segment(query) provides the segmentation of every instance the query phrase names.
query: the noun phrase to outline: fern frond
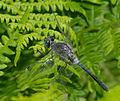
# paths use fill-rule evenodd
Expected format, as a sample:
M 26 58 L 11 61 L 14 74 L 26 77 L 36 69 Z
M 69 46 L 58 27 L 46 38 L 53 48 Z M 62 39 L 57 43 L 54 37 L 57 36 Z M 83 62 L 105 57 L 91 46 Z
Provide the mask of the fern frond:
M 14 23 L 20 21 L 20 18 L 23 16 L 17 16 L 19 15 L 15 16 L 14 16 L 7 14 L 0 14 L 0 19 L 1 23 L 6 22 L 7 24 L 11 22 Z
M 40 21 L 38 20 L 45 21 L 55 21 L 54 15 L 52 14 L 47 13 L 43 14 L 38 14 L 30 13 L 29 19 L 31 20 L 35 20 Z M 56 12 L 55 14 L 56 16 L 59 21 L 60 22 L 64 22 L 64 23 L 69 21 L 73 18 L 66 16 L 59 16 Z
M 97 66 L 94 65 L 100 62 L 104 62 L 105 60 L 104 55 L 105 57 L 105 50 L 108 50 L 104 48 L 109 48 L 109 44 L 108 43 L 108 47 L 104 47 L 103 49 L 100 43 L 99 45 L 98 38 L 101 38 L 96 35 L 97 34 L 96 32 L 92 33 L 94 32 L 90 33 L 90 32 L 88 33 L 84 33 L 81 35 L 80 36 L 80 43 L 79 52 L 80 62 L 86 66 L 86 67 L 90 69 L 90 71 L 91 71 L 99 77 L 100 76 L 99 66 L 95 67 Z M 95 88 L 91 85 L 95 85 L 95 81 L 93 84 L 93 81 L 89 80 L 88 85 L 90 91 L 93 92 L 93 88 Z M 105 35 L 105 38 L 103 36 L 100 40 L 104 39 L 108 40 L 108 41 L 105 42 L 109 42 L 109 40 L 110 40 L 110 44 L 111 42 L 112 41 L 109 39 L 106 39 L 107 38 Z M 106 34 L 108 33 L 104 33 L 104 35 Z M 106 46 L 104 43 L 103 46 L 105 45 Z M 108 52 L 110 51 L 109 49 Z M 102 41 L 104 42 L 104 41 L 106 40 Z M 97 72 L 98 70 L 99 72 Z M 111 37 L 111 34 L 110 35 Z
M 21 12 L 13 5 L 9 5 L 5 3 L 2 1 L 0 1 L 0 10 L 2 7 L 2 10 L 7 10 L 7 12 L 11 12 L 13 14 L 17 14 Z
M 102 50 L 99 50 L 99 46 L 96 42 L 95 34 L 91 35 L 91 33 L 87 33 L 83 35 L 81 35 L 82 40 L 80 40 L 80 44 L 81 44 L 79 52 L 81 57 L 80 59 L 81 63 L 82 61 L 84 65 L 85 62 L 85 64 L 91 62 L 89 63 L 93 63 L 91 64 L 99 62 L 103 60 L 103 54 Z
M 1 69 L 5 69 L 7 66 L 7 65 L 3 63 L 10 63 L 11 62 L 10 58 L 9 58 L 3 54 L 12 55 L 14 55 L 16 53 L 7 46 L 10 46 L 15 47 L 16 46 L 16 42 L 12 39 L 7 37 L 8 36 L 2 35 L 1 40 L 2 38 L 3 45 L 0 41 L 0 64 L 1 62 L 0 67 Z
M 0 78 L 2 81 L 2 83 L 0 80 L 0 85 L 2 85 L 2 87 L 0 89 L 0 97 L 1 101 L 3 101 L 7 99 L 8 100 L 9 99 L 14 95 L 15 96 L 17 92 L 18 94 L 19 90 L 18 88 L 17 90 L 16 79 L 16 78 L 20 75 L 14 72 L 10 73 L 12 71 L 7 72 L 5 71 L 4 70 L 4 75 L 1 77 Z M 6 91 L 7 89 L 7 93 Z M 10 74 L 10 77 L 9 75 Z
M 98 43 L 102 45 L 100 45 L 100 49 L 104 50 L 104 55 L 106 56 L 113 50 L 114 46 L 114 40 L 112 39 L 111 28 L 109 27 L 105 27 L 103 28 L 97 33 L 96 37 L 98 41 Z M 99 42 L 99 40 L 100 40 L 100 41 Z M 101 43 L 102 43 L 103 44 L 101 44 Z
M 45 49 L 43 45 L 37 44 L 34 46 L 29 47 L 29 49 L 33 49 L 35 54 L 36 53 L 38 52 L 36 51 L 43 52 L 41 51 L 45 52 Z
M 41 36 L 37 33 L 30 33 L 32 34 L 21 35 L 17 41 L 16 54 L 14 62 L 15 66 L 16 66 L 21 53 L 21 50 L 25 48 L 23 47 L 27 47 L 27 44 L 29 44 L 29 40 L 34 40 L 32 39 L 39 40 L 43 37 L 39 37 Z
M 64 95 L 63 94 L 60 90 L 56 89 L 54 88 L 56 87 L 51 86 L 49 90 L 47 92 L 41 93 L 35 93 L 33 96 L 29 97 L 26 96 L 26 97 L 20 94 L 19 93 L 18 97 L 14 97 L 13 96 L 12 101 L 18 101 L 18 99 L 22 101 L 27 101 L 25 100 L 34 101 L 36 99 L 37 100 L 50 101 L 50 100 L 55 101 L 57 100 L 58 101 L 63 101 L 64 97 L 60 95 Z M 54 99 L 55 100 L 53 100 L 53 99 Z
M 28 23 L 24 24 L 16 23 L 9 23 L 11 29 L 17 29 L 27 31 L 33 31 L 34 30 L 34 26 L 32 24 Z
M 114 54 L 116 58 L 117 59 L 118 59 L 117 67 L 120 68 L 120 28 L 114 28 L 116 29 L 112 30 L 112 33 L 114 41 Z
M 58 24 L 54 21 L 55 22 L 51 21 L 52 22 L 46 21 L 48 22 L 44 21 L 46 22 L 40 21 L 29 20 L 29 23 L 24 24 L 14 23 L 9 23 L 11 28 L 13 29 L 17 29 L 18 28 L 20 30 L 33 31 L 36 29 L 34 27 L 35 25 L 39 28 L 41 28 L 44 24 L 45 28 L 49 29 L 51 27 L 54 29 L 56 29 L 57 25 Z M 62 26 L 61 24 L 62 28 L 64 28 L 65 30 L 66 26 L 64 23 Z
M 26 11 L 27 7 L 28 7 L 32 8 L 30 10 L 32 13 L 35 9 L 36 10 L 40 12 L 41 11 L 41 7 L 42 7 L 47 11 L 49 11 L 51 5 L 51 7 L 55 12 L 57 6 L 61 11 L 63 11 L 63 7 L 64 7 L 66 11 L 71 10 L 72 12 L 77 11 L 81 12 L 85 17 L 87 17 L 86 14 L 85 10 L 81 7 L 80 7 L 79 3 L 74 2 L 70 1 L 64 1 L 60 0 L 62 1 L 51 1 L 53 2 L 49 1 L 43 1 L 31 3 L 25 2 L 27 3 L 15 2 L 15 4 L 17 7 L 19 9 L 23 11 Z
M 45 98 L 45 101 L 48 99 L 53 99 L 53 100 L 58 98 L 62 96 L 60 95 L 63 95 L 63 90 L 64 90 L 68 91 L 67 90 L 63 85 L 63 84 L 58 83 L 62 80 L 64 81 L 62 82 L 71 82 L 69 83 L 73 82 L 68 78 L 66 76 L 60 75 L 57 73 L 57 69 L 58 65 L 63 65 L 63 61 L 59 62 L 56 61 L 59 61 L 59 58 L 55 58 L 56 63 L 54 65 L 42 63 L 35 64 L 33 67 L 28 68 L 28 70 L 19 77 L 17 81 L 18 81 L 18 89 L 19 87 L 21 91 L 27 90 L 25 89 L 30 88 L 35 91 L 36 91 L 35 96 L 39 92 L 43 92 L 39 94 L 40 99 L 39 97 L 40 100 L 42 98 L 40 97 L 41 95 L 43 99 L 44 95 L 45 95 L 46 98 L 47 95 L 47 99 Z M 47 56 L 47 59 L 51 58 L 51 55 L 49 54 L 39 61 L 40 62 L 45 61 L 45 60 Z M 26 97 L 22 97 L 21 95 L 21 97 L 23 101 L 27 98 L 27 99 L 32 101 L 32 96 L 28 98 Z M 21 98 L 18 97 L 20 96 L 12 98 L 13 101 Z M 56 79 L 60 79 L 59 80 L 57 84 Z M 49 95 L 48 96 L 48 91 L 50 95 L 52 93 L 53 96 Z M 72 69 L 68 67 L 67 69 L 71 70 Z M 54 73 L 54 76 L 53 77 L 49 75 L 53 75 Z M 55 96 L 54 93 L 54 89 L 55 91 Z M 78 72 L 74 70 L 76 73 Z M 58 101 L 61 100 L 60 98 Z M 35 97 L 34 95 L 34 100 L 35 98 Z
M 39 20 L 43 21 L 47 21 L 45 22 L 50 21 L 55 21 L 54 15 L 52 14 L 47 13 L 49 14 L 45 13 L 47 14 L 38 14 L 30 13 L 29 19 L 32 20 L 39 21 Z M 0 14 L 0 19 L 1 23 L 5 22 L 8 23 L 12 22 L 12 23 L 20 21 L 21 17 L 22 19 L 23 14 L 14 16 L 13 15 L 5 14 Z M 65 16 L 57 16 L 57 20 L 58 18 L 59 22 L 61 22 L 65 23 L 66 21 L 66 23 L 72 19 L 72 18 Z

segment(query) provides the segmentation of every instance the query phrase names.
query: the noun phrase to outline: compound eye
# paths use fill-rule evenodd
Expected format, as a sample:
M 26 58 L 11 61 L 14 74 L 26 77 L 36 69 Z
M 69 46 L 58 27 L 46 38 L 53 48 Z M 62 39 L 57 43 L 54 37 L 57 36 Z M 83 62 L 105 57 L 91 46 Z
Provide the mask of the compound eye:
M 54 38 L 52 36 L 51 41 L 54 41 Z

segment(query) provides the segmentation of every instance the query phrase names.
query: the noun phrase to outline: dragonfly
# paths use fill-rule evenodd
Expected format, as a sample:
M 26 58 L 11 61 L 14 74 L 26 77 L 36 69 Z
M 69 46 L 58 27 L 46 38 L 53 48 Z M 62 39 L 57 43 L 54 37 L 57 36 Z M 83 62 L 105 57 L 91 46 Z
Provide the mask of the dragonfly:
M 57 42 L 55 41 L 53 36 L 49 36 L 44 39 L 44 44 L 45 48 L 51 48 L 49 52 L 47 54 L 51 51 L 52 59 L 53 61 L 53 53 L 55 53 L 60 59 L 61 60 L 65 62 L 67 64 L 65 61 L 65 59 L 69 60 L 70 62 L 77 65 L 90 75 L 98 84 L 100 86 L 104 89 L 102 90 L 108 91 L 108 87 L 100 80 L 88 69 L 80 63 L 78 59 L 73 53 L 73 51 L 71 47 L 67 43 L 63 42 Z M 62 34 L 65 35 L 58 21 L 56 16 L 55 15 L 53 11 L 52 11 L 59 27 L 61 31 Z
M 47 36 L 49 37 L 45 37 L 44 42 L 44 47 L 47 48 L 52 48 L 41 57 L 47 56 L 46 55 L 51 52 L 51 57 L 50 62 L 38 62 L 38 63 L 49 63 L 54 62 L 53 57 L 53 53 L 54 53 L 58 56 L 60 60 L 64 61 L 66 65 L 65 67 L 67 66 L 67 62 L 65 61 L 66 59 L 70 61 L 72 63 L 77 65 L 90 75 L 98 84 L 99 86 L 103 88 L 103 90 L 107 91 L 109 90 L 107 86 L 100 80 L 88 69 L 80 63 L 78 59 L 73 53 L 73 51 L 69 44 L 68 44 L 65 42 L 56 42 L 53 36 Z M 62 35 L 65 37 L 63 38 L 67 40 L 68 41 L 66 42 L 71 41 L 66 38 L 64 33 L 58 21 L 56 16 L 53 11 L 52 11 L 55 18 L 57 22 L 57 23 Z M 30 69 L 30 67 L 29 65 L 26 69 L 26 71 Z M 33 64 L 36 64 L 37 62 L 35 63 Z

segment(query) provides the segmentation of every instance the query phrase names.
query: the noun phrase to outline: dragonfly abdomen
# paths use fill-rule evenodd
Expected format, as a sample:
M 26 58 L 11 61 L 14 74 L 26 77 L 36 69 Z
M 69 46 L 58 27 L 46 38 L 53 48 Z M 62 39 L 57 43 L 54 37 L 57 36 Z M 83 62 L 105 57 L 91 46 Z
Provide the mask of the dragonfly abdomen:
M 80 62 L 79 61 L 75 56 L 74 54 L 68 54 L 68 61 L 69 59 L 72 63 L 76 64 Z
M 108 88 L 104 85 L 106 84 L 101 83 L 103 82 L 101 81 L 89 70 L 79 62 L 79 63 L 76 64 L 80 67 L 90 75 L 102 88 L 106 91 L 108 91 Z

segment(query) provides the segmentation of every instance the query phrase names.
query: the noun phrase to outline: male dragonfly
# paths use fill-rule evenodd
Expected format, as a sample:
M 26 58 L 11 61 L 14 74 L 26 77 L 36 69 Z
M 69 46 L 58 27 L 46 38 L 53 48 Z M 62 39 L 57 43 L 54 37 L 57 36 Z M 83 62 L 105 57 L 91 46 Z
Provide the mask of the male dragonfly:
M 51 53 L 52 57 L 52 62 L 53 60 L 53 53 L 55 53 L 60 59 L 61 60 L 65 62 L 67 64 L 65 61 L 65 59 L 69 60 L 70 62 L 77 65 L 89 74 L 105 91 L 108 91 L 108 89 L 104 83 L 103 85 L 103 82 L 98 79 L 91 71 L 81 64 L 77 58 L 73 53 L 73 51 L 69 45 L 67 43 L 63 42 L 56 42 L 54 41 L 54 37 L 52 36 L 48 36 L 48 37 L 44 39 L 44 44 L 45 48 L 51 48 L 47 53 L 46 52 L 44 56 L 47 55 L 51 50 L 52 55 Z M 63 36 L 64 35 L 65 35 L 56 17 L 54 13 L 53 11 L 53 13 L 54 15 L 58 25 Z M 27 69 L 29 69 L 30 66 L 29 65 Z
M 103 82 L 98 79 L 91 71 L 81 64 L 77 58 L 73 53 L 73 51 L 67 43 L 63 42 L 56 42 L 54 41 L 54 37 L 50 36 L 48 36 L 48 37 L 44 39 L 44 46 L 47 48 L 51 48 L 52 53 L 53 53 L 54 52 L 58 57 L 59 55 L 59 58 L 65 62 L 65 59 L 67 59 L 74 64 L 78 65 L 78 66 L 88 73 L 105 91 L 108 91 L 108 89 L 104 83 L 103 85 Z M 54 15 L 58 25 L 63 35 L 65 35 L 56 17 L 54 13 L 53 11 L 53 13 Z M 53 54 L 52 54 L 52 58 L 53 58 Z

